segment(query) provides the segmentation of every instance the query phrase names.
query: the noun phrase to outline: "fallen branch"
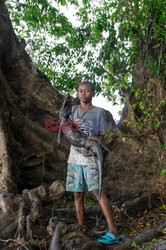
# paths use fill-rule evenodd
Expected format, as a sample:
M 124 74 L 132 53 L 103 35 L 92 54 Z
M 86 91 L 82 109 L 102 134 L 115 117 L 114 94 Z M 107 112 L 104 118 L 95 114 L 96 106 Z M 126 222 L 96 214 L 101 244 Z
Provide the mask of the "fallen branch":
M 15 242 L 23 247 L 27 250 L 29 250 L 29 248 L 28 248 L 23 244 L 17 240 L 13 239 L 10 239 L 6 240 L 0 239 L 1 242 L 9 243 L 7 242 L 11 241 Z
M 127 235 L 120 235 L 120 238 L 124 240 L 125 242 L 118 246 L 116 246 L 116 249 L 126 249 L 123 247 L 131 246 L 131 245 L 134 240 L 136 244 L 139 245 L 152 239 L 155 238 L 162 236 L 163 236 L 163 232 L 162 231 L 166 226 L 166 220 L 162 221 L 164 222 L 159 223 L 161 224 L 156 228 L 152 229 L 153 228 L 148 228 L 143 231 L 143 232 L 135 237 L 131 237 Z

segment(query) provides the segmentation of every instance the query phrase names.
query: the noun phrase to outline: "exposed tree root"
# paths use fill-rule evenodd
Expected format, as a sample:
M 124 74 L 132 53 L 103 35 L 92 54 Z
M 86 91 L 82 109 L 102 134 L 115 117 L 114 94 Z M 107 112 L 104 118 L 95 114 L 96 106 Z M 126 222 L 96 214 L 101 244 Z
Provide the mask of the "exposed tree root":
M 3 242 L 7 243 L 11 241 L 16 243 L 24 248 L 24 249 L 28 250 L 30 249 L 23 244 L 17 240 L 13 239 L 5 240 L 0 239 L 1 242 Z M 17 249 L 18 249 L 18 248 L 17 247 Z
M 132 242 L 135 241 L 135 243 L 139 245 L 143 244 L 143 243 L 158 237 L 163 236 L 163 232 L 162 231 L 166 226 L 166 220 L 165 220 L 159 225 L 160 226 L 154 229 L 150 228 L 146 229 L 141 233 L 135 237 L 131 237 L 127 235 L 122 235 L 120 236 L 125 242 L 121 244 L 122 245 L 116 247 L 116 249 L 125 249 L 125 247 L 130 246 L 131 246 Z
M 32 229 L 32 225 L 37 219 L 39 220 L 44 214 L 44 202 L 50 203 L 60 198 L 64 193 L 65 189 L 63 183 L 59 181 L 55 181 L 51 186 L 47 188 L 43 186 L 40 186 L 34 189 L 30 190 L 23 190 L 22 196 L 20 195 L 14 197 L 13 194 L 5 192 L 0 193 L 0 208 L 4 214 L 1 216 L 0 233 L 0 238 L 4 239 L 8 238 L 13 231 L 17 228 L 18 233 L 17 240 L 32 240 L 33 236 Z
M 84 249 L 88 250 L 93 248 L 98 249 L 106 249 L 104 245 L 99 243 L 95 240 L 90 239 L 88 230 L 85 231 L 86 228 L 81 228 L 78 224 L 68 226 L 61 222 L 57 223 L 57 218 L 56 221 L 57 225 L 54 232 L 50 248 L 50 250 L 55 250 L 64 249 L 66 250 L 75 249 L 78 247 L 83 250 Z M 109 250 L 110 249 L 130 249 L 131 245 L 134 240 L 137 245 L 140 245 L 154 238 L 155 238 L 159 237 L 163 235 L 162 231 L 166 226 L 166 221 L 163 221 L 159 227 L 155 229 L 151 229 L 151 228 L 145 230 L 137 236 L 135 237 L 131 237 L 127 235 L 121 235 L 120 238 L 125 242 L 120 245 L 118 244 L 110 246 Z M 71 231 L 70 233 L 68 232 Z M 62 242 L 61 244 L 59 243 Z
M 9 214 L 2 214 L 0 217 L 0 238 L 5 240 L 6 238 L 7 240 L 10 235 L 11 234 L 16 230 L 18 223 L 18 221 L 14 214 L 15 213 L 11 213 L 9 217 Z
M 166 248 L 166 240 L 160 242 L 150 245 L 150 247 L 149 245 L 150 249 L 155 250 L 165 250 Z
M 59 222 L 57 225 L 52 238 L 51 244 L 49 249 L 52 250 L 61 250 L 62 248 L 60 242 L 62 230 L 64 229 L 65 225 L 63 222 Z
M 148 207 L 148 195 L 146 196 L 137 197 L 137 198 L 125 201 L 115 202 L 110 202 L 110 205 L 113 211 L 115 217 L 117 214 L 119 217 L 119 212 L 129 217 L 137 214 L 139 207 L 139 212 L 141 212 L 147 209 Z M 75 215 L 75 209 L 73 208 L 62 208 L 50 209 L 49 207 L 45 207 L 46 211 L 51 214 L 51 213 L 55 216 L 57 216 L 64 220 L 64 222 L 71 223 L 73 223 L 73 218 L 69 215 Z M 94 215 L 99 216 L 102 212 L 100 206 L 96 206 L 88 205 L 85 209 L 85 215 L 87 216 Z M 152 194 L 152 203 L 153 207 L 156 207 L 156 205 L 154 201 L 158 202 L 158 201 L 155 195 L 153 196 Z M 92 233 L 97 236 L 101 234 L 99 232 L 94 230 Z

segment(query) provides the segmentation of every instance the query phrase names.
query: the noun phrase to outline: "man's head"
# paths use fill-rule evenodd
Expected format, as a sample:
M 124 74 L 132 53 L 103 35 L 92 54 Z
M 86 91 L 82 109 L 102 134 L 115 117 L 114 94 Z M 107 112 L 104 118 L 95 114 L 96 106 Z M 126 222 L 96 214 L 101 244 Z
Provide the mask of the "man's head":
M 91 102 L 92 99 L 95 95 L 95 88 L 93 84 L 93 83 L 86 81 L 85 81 L 81 83 L 78 88 L 78 96 L 80 101 L 83 102 L 88 103 L 86 102 Z
M 93 83 L 88 81 L 83 81 L 83 82 L 79 84 L 79 87 L 83 85 L 87 85 L 92 91 L 93 92 L 95 92 L 95 87 Z

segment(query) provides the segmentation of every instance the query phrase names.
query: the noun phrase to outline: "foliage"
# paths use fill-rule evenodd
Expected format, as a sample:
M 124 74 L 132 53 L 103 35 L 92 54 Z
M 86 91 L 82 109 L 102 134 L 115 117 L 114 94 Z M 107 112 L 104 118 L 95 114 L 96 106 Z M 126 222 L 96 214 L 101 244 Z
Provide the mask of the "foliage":
M 137 248 L 137 244 L 136 244 L 135 240 L 134 240 L 131 245 L 133 247 Z
M 161 175 L 162 175 L 166 174 L 166 169 L 164 169 L 161 171 Z
M 164 57 L 163 53 L 165 38 L 164 22 L 165 18 L 165 0 L 110 0 L 100 1 L 84 0 L 58 0 L 56 3 L 50 0 L 24 0 L 20 1 L 16 0 L 15 2 L 6 1 L 16 31 L 19 38 L 24 37 L 27 43 L 27 49 L 33 59 L 41 70 L 49 77 L 56 88 L 62 92 L 73 92 L 76 88 L 76 82 L 84 79 L 93 81 L 96 85 L 96 89 L 97 93 L 101 92 L 110 99 L 116 101 L 115 91 L 122 95 L 124 89 L 134 90 L 134 84 L 132 80 L 132 76 L 134 72 L 135 63 L 138 58 L 141 49 L 144 44 L 147 48 L 145 55 L 146 65 L 151 68 L 151 74 L 163 74 L 164 70 Z M 69 12 L 72 5 L 74 9 L 75 15 L 79 21 L 77 25 L 72 24 L 62 12 L 63 8 L 68 8 Z
M 154 91 L 152 89 L 148 88 L 146 89 L 138 89 L 135 91 L 135 95 L 136 101 L 132 106 L 135 111 L 134 113 L 138 114 L 136 115 L 138 116 L 134 115 L 133 119 L 128 124 L 132 123 L 133 127 L 136 127 L 136 130 L 138 134 L 145 133 L 146 131 L 146 133 L 152 130 L 157 131 L 159 128 L 161 123 L 163 123 L 165 118 L 163 112 L 163 107 L 165 104 L 165 100 L 163 99 L 158 103 L 153 102 Z M 152 82 L 151 84 L 151 88 L 153 86 Z

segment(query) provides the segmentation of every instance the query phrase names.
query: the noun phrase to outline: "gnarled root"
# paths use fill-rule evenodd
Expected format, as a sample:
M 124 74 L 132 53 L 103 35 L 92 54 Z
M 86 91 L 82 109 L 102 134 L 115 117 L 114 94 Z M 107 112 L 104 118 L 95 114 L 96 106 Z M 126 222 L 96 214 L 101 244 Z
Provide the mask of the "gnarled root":
M 18 226 L 18 238 L 17 236 L 18 241 L 31 240 L 33 239 L 32 226 L 33 222 L 42 217 L 45 213 L 43 205 L 43 202 L 47 202 L 49 203 L 60 198 L 64 194 L 65 190 L 64 183 L 59 181 L 55 181 L 48 187 L 40 186 L 31 190 L 23 190 L 22 195 L 15 196 L 11 193 L 5 191 L 0 193 L 0 213 L 3 213 L 0 216 L 1 220 L 0 227 L 0 239 L 7 239 L 14 231 Z
M 56 227 L 52 238 L 51 244 L 49 250 L 61 250 L 62 248 L 60 243 L 60 239 L 61 235 L 62 232 L 65 227 L 65 224 L 63 222 L 59 222 Z

